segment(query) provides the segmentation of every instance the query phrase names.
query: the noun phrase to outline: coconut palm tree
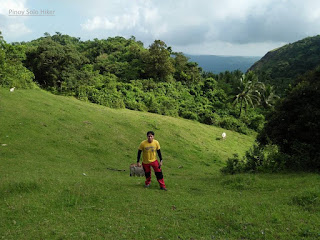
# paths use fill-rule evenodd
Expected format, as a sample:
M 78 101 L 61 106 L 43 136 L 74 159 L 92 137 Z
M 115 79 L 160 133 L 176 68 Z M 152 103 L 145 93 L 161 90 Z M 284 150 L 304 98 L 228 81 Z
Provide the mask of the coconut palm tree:
M 238 89 L 238 94 L 233 98 L 233 102 L 234 106 L 240 104 L 240 107 L 239 118 L 241 115 L 243 107 L 246 110 L 249 105 L 253 107 L 257 104 L 260 104 L 261 100 L 262 93 L 264 88 L 264 84 L 258 81 L 258 79 L 256 75 L 251 71 L 246 74 L 243 74 L 240 79 L 240 83 Z
M 275 93 L 274 87 L 270 85 L 266 85 L 264 89 L 261 100 L 262 101 L 262 105 L 266 108 L 270 108 L 273 107 L 276 102 L 280 97 L 277 95 Z

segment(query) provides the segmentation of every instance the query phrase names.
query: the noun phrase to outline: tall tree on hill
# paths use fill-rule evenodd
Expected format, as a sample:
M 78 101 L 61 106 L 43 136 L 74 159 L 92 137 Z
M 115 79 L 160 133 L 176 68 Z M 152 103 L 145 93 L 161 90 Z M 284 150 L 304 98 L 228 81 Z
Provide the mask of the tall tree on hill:
M 191 84 L 192 83 L 199 82 L 201 77 L 200 74 L 201 71 L 196 62 L 189 62 L 189 58 L 183 55 L 183 53 L 175 53 L 177 52 L 171 54 L 174 55 L 173 61 L 174 65 L 174 75 L 173 75 L 175 80 Z
M 134 38 L 126 39 L 117 37 L 119 38 L 109 38 L 106 43 L 109 50 L 101 54 L 95 58 L 95 69 L 99 70 L 100 74 L 106 74 L 110 73 L 116 75 L 120 81 L 129 82 L 130 80 L 139 79 L 143 71 L 143 63 L 142 61 L 144 54 L 147 50 L 143 48 L 143 44 L 136 42 Z
M 60 91 L 63 84 L 74 85 L 74 83 L 77 79 L 76 75 L 82 64 L 86 62 L 86 58 L 77 51 L 74 46 L 69 44 L 63 45 L 54 41 L 50 38 L 44 38 L 39 44 L 36 48 L 31 48 L 27 53 L 26 65 L 32 70 L 35 75 L 36 80 L 42 87 L 47 88 L 53 88 Z
M 79 43 L 80 42 L 80 38 L 78 37 L 79 38 L 72 37 L 68 35 L 64 35 L 59 32 L 55 32 L 57 33 L 51 37 L 52 40 L 61 44 L 62 45 L 74 44 L 75 45 Z M 48 36 L 47 32 L 46 34 L 45 32 L 44 36 L 50 37 L 50 35 Z
M 148 54 L 145 56 L 146 68 L 146 73 L 147 77 L 153 78 L 156 80 L 160 81 L 164 81 L 168 79 L 173 74 L 174 70 L 173 64 L 170 56 L 171 52 L 171 49 L 167 47 L 167 46 L 163 41 L 159 40 L 155 40 L 153 44 L 150 45 Z

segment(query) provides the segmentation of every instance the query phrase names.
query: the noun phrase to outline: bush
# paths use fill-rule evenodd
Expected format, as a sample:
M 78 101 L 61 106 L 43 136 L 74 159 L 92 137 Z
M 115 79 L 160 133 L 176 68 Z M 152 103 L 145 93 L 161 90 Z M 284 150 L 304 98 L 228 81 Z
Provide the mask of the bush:
M 247 134 L 249 131 L 247 127 L 244 123 L 237 119 L 231 116 L 226 116 L 222 118 L 222 119 L 219 123 L 220 127 L 231 130 L 245 134 Z
M 226 161 L 226 166 L 221 169 L 221 172 L 227 174 L 231 174 L 240 173 L 244 171 L 245 166 L 245 162 L 239 158 L 238 154 L 234 154 L 233 157 L 234 158 L 228 158 L 227 163 Z
M 23 46 L 17 45 L 19 46 L 14 46 L 7 44 L 2 40 L 1 33 L 0 31 L 0 86 L 11 88 L 12 87 L 30 89 L 38 87 L 34 82 L 34 74 L 29 70 L 23 66 L 22 61 L 26 58 Z
M 248 127 L 254 130 L 259 132 L 260 131 L 261 131 L 263 127 L 265 122 L 265 117 L 261 114 L 257 114 L 259 115 L 256 115 L 251 118 L 250 117 L 250 122 L 248 123 Z
M 149 95 L 145 96 L 144 101 L 149 112 L 154 113 L 160 113 L 160 106 L 156 99 L 152 94 L 147 94 Z
M 33 73 L 20 64 L 16 64 L 18 65 L 7 65 L 4 69 L 0 70 L 0 86 L 11 88 L 12 87 L 27 89 L 33 89 L 37 87 L 36 83 L 33 81 L 34 77 Z
M 234 154 L 233 158 L 229 158 L 227 161 L 226 166 L 221 169 L 221 172 L 231 174 L 239 173 L 244 172 L 249 172 L 253 173 L 258 172 L 278 172 L 285 169 L 285 165 L 287 161 L 288 156 L 282 153 L 278 150 L 277 146 L 273 145 L 269 145 L 265 147 L 260 146 L 255 144 L 251 149 L 247 151 L 243 159 L 239 159 L 239 156 L 236 154 Z
M 125 108 L 133 110 L 143 111 L 147 111 L 148 110 L 144 103 L 142 102 L 138 102 L 134 99 L 124 99 Z
M 196 113 L 186 110 L 185 111 L 181 111 L 183 112 L 179 115 L 182 117 L 186 119 L 194 120 L 198 120 L 198 115 Z
M 262 163 L 263 165 L 264 157 L 263 152 L 259 149 L 257 145 L 254 145 L 250 150 L 246 152 L 245 157 L 246 162 L 245 163 L 245 171 L 250 172 L 255 172 L 259 169 L 261 169 Z
M 214 112 L 213 114 L 212 110 L 208 109 L 204 109 L 200 111 L 199 115 L 199 119 L 201 123 L 204 123 L 208 125 L 213 125 L 214 121 Z

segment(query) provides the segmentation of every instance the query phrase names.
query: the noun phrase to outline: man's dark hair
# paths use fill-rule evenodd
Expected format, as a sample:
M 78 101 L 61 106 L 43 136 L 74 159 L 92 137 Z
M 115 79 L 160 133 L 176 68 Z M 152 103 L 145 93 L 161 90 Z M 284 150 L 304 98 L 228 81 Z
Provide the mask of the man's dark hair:
M 154 136 L 155 135 L 153 131 L 148 131 L 147 133 L 147 137 L 150 133 L 151 134 Z

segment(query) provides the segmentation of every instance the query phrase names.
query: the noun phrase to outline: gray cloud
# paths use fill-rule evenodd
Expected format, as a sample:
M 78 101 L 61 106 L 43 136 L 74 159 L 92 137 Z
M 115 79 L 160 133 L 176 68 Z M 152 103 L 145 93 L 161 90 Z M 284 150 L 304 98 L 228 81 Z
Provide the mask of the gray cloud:
M 308 19 L 308 12 L 294 8 L 293 6 L 283 6 L 273 9 L 270 7 L 265 13 L 258 15 L 248 15 L 244 20 L 240 21 L 237 19 L 228 19 L 219 23 L 219 30 L 218 35 L 214 40 L 227 41 L 233 43 L 243 44 L 248 43 L 255 43 L 272 41 L 273 42 L 292 42 L 308 36 L 318 34 L 320 29 L 319 17 L 312 20 Z
M 210 15 L 202 15 L 207 19 L 198 26 L 187 26 L 181 27 L 182 31 L 173 28 L 164 34 L 164 39 L 168 36 L 176 36 L 167 39 L 174 39 L 174 44 L 181 45 L 185 45 L 192 44 L 196 42 L 201 43 L 212 41 L 222 41 L 234 44 L 244 44 L 270 42 L 289 42 L 296 41 L 305 37 L 319 34 L 320 26 L 320 6 L 319 2 L 309 1 L 262 1 L 262 6 L 259 7 L 251 3 L 251 6 L 238 13 L 232 10 L 225 10 L 220 14 L 218 9 Z M 185 18 L 192 18 L 194 14 L 186 12 Z M 193 36 L 186 38 L 182 36 Z M 201 11 L 197 13 L 201 16 Z M 175 22 L 172 18 L 170 21 Z M 182 14 L 180 11 L 178 14 Z
M 0 20 L 0 28 L 6 28 L 6 39 L 15 38 L 18 42 L 20 37 L 14 37 L 14 29 L 21 26 L 25 33 L 38 29 L 47 29 L 49 20 L 51 25 L 63 26 L 62 30 L 58 28 L 54 31 L 63 31 L 67 34 L 75 34 L 82 38 L 105 38 L 113 36 L 135 37 L 145 43 L 146 47 L 156 39 L 164 40 L 168 46 L 173 46 L 177 49 L 193 52 L 208 50 L 208 54 L 224 51 L 226 52 L 235 51 L 243 53 L 245 48 L 249 55 L 260 53 L 268 47 L 274 47 L 301 39 L 308 36 L 319 34 L 320 24 L 320 2 L 316 0 L 226 0 L 222 1 L 218 0 L 160 0 L 110 0 L 106 1 L 98 0 L 79 0 L 76 5 L 70 2 L 65 3 L 61 0 L 56 0 L 53 6 L 57 11 L 57 17 L 53 19 L 43 19 L 43 22 L 22 22 L 23 19 L 10 19 L 11 30 L 7 27 L 9 19 Z M 31 7 L 37 8 L 38 2 L 31 0 L 15 0 Z M 12 0 L 0 0 L 9 4 Z M 260 49 L 259 51 L 252 48 Z
M 173 29 L 161 35 L 161 39 L 174 45 L 186 45 L 199 43 L 204 42 L 206 37 L 205 38 L 207 31 L 208 33 L 208 27 L 206 26 L 191 26 L 189 27 L 185 26 L 181 26 L 183 27 L 178 27 Z

